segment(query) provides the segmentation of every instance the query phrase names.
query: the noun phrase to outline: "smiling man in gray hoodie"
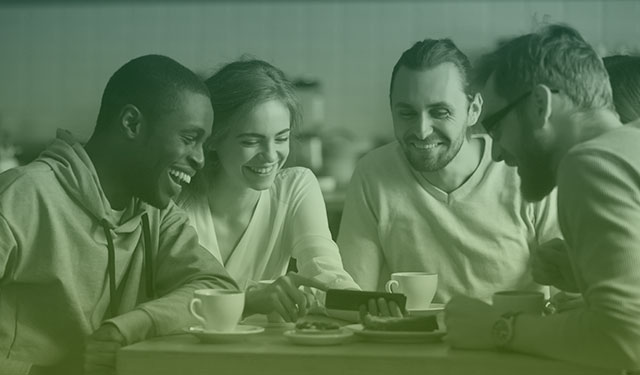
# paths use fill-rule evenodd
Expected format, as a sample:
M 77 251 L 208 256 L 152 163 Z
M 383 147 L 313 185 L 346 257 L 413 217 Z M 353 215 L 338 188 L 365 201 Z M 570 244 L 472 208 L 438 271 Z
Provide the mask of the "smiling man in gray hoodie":
M 0 373 L 7 371 L 37 374 L 109 373 L 114 371 L 115 353 L 118 348 L 154 335 L 162 335 L 184 327 L 192 322 L 186 306 L 196 288 L 237 288 L 235 283 L 210 253 L 199 246 L 197 236 L 183 213 L 171 200 L 204 164 L 202 143 L 210 133 L 213 117 L 208 91 L 195 74 L 169 57 L 149 55 L 129 61 L 113 75 L 105 88 L 94 134 L 84 148 L 67 132 L 59 130 L 57 139 L 33 163 L 0 174 L 0 356 Z

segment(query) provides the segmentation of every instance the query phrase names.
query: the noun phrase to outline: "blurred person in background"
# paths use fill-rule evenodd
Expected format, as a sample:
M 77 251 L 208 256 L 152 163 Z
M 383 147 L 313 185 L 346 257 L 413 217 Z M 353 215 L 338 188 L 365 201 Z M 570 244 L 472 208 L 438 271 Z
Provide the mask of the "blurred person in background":
M 170 58 L 157 55 L 147 55 L 130 61 L 117 70 L 109 80 L 104 91 L 94 133 L 84 147 L 68 132 L 60 130 L 57 139 L 33 162 L 0 174 L 0 374 L 115 374 L 115 352 L 121 347 L 155 335 L 168 334 L 195 322 L 186 308 L 195 290 L 206 288 L 237 289 L 236 285 L 217 260 L 198 244 L 196 233 L 188 224 L 186 214 L 171 201 L 204 162 L 202 146 L 211 129 L 213 114 L 207 88 L 194 73 Z
M 404 52 L 392 70 L 389 96 L 396 141 L 372 151 L 360 160 L 349 185 L 338 239 L 338 243 L 346 269 L 364 290 L 382 290 L 391 272 L 424 271 L 439 274 L 439 283 L 434 302 L 446 303 L 453 295 L 466 294 L 489 300 L 494 291 L 512 289 L 545 291 L 546 287 L 534 283 L 529 267 L 530 254 L 538 245 L 559 236 L 553 196 L 534 204 L 526 202 L 519 191 L 520 180 L 514 167 L 491 162 L 492 139 L 486 134 L 471 134 L 470 127 L 475 124 L 482 110 L 482 97 L 468 85 L 469 59 L 448 39 L 424 39 Z
M 455 297 L 446 307 L 447 340 L 453 347 L 483 349 L 500 348 L 605 368 L 636 370 L 640 368 L 640 284 L 640 226 L 640 134 L 640 130 L 630 126 L 623 126 L 615 109 L 609 77 L 602 61 L 577 31 L 567 26 L 551 25 L 536 32 L 515 38 L 481 59 L 477 69 L 477 80 L 482 89 L 486 112 L 481 122 L 494 139 L 493 158 L 517 165 L 522 181 L 522 193 L 531 201 L 543 199 L 557 187 L 558 219 L 565 243 L 557 249 L 556 264 L 550 262 L 536 273 L 549 284 L 580 292 L 585 301 L 581 307 L 546 316 L 507 313 L 501 316 L 491 305 L 469 297 Z
M 241 60 L 225 65 L 205 82 L 211 93 L 211 101 L 215 113 L 212 136 L 207 142 L 204 169 L 198 173 L 178 201 L 187 212 L 203 246 L 209 250 L 246 291 L 245 315 L 278 313 L 285 321 L 295 321 L 306 313 L 313 296 L 298 287 L 303 286 L 324 290 L 328 288 L 359 288 L 343 269 L 340 255 L 329 230 L 324 201 L 316 178 L 310 170 L 301 167 L 283 168 L 289 154 L 290 141 L 301 120 L 299 103 L 291 84 L 281 70 L 262 60 Z M 291 256 L 296 259 L 299 273 L 286 273 Z M 258 284 L 262 280 L 275 280 L 270 284 Z

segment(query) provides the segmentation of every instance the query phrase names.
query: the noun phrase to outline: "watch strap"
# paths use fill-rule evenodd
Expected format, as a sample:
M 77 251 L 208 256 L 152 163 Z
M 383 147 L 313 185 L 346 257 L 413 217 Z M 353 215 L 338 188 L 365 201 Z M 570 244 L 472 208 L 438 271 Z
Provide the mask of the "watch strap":
M 520 313 L 521 312 L 508 312 L 502 315 L 494 324 L 492 328 L 492 337 L 494 342 L 497 347 L 504 350 L 513 339 L 514 333 L 514 328 L 515 320 Z

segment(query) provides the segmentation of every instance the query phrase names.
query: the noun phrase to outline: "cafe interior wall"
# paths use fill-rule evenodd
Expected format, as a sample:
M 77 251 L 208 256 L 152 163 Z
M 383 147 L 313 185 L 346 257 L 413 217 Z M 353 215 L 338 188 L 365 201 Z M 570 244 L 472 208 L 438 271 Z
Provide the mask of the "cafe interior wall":
M 316 125 L 326 131 L 342 132 L 357 140 L 386 140 L 392 137 L 388 100 L 389 74 L 400 53 L 419 39 L 450 37 L 472 57 L 495 45 L 499 39 L 530 31 L 547 22 L 565 22 L 577 28 L 603 54 L 624 50 L 637 51 L 640 38 L 640 1 L 610 0 L 509 1 L 505 0 L 467 1 L 368 1 L 358 0 L 336 1 L 195 1 L 183 2 L 138 0 L 131 2 L 28 1 L 24 2 L 3 2 L 0 7 L 0 126 L 10 131 L 16 141 L 24 145 L 44 143 L 54 136 L 56 128 L 69 128 L 85 141 L 90 136 L 104 86 L 110 75 L 127 60 L 148 53 L 167 54 L 203 75 L 209 74 L 222 64 L 246 54 L 269 61 L 284 70 L 290 77 L 311 79 L 320 82 L 325 111 L 322 123 Z

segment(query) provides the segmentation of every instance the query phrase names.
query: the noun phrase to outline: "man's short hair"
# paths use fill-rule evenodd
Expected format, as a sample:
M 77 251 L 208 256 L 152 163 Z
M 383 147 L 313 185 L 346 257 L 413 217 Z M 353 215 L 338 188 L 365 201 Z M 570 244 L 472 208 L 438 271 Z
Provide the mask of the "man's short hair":
M 490 76 L 494 73 L 496 94 L 506 99 L 513 99 L 532 89 L 537 84 L 544 84 L 553 89 L 559 90 L 569 98 L 575 106 L 582 110 L 601 109 L 613 109 L 612 95 L 608 76 L 601 59 L 594 50 L 575 29 L 564 25 L 548 25 L 536 32 L 517 37 L 504 43 L 495 51 L 481 57 L 477 63 L 472 80 L 472 86 L 478 88 L 486 84 Z
M 457 46 L 449 38 L 443 39 L 425 39 L 416 43 L 410 48 L 403 53 L 393 68 L 390 85 L 389 94 L 390 101 L 394 82 L 398 70 L 402 67 L 417 71 L 421 71 L 433 68 L 444 63 L 453 63 L 459 71 L 462 78 L 463 88 L 464 92 L 469 96 L 473 94 L 470 89 L 468 79 L 471 69 L 471 65 L 467 56 L 459 50 Z
M 640 56 L 618 55 L 605 57 L 603 60 L 609 76 L 613 94 L 613 100 L 621 121 L 624 124 L 634 121 L 640 117 Z
M 118 117 L 123 107 L 128 104 L 134 105 L 147 117 L 153 119 L 164 113 L 168 113 L 176 109 L 180 93 L 187 91 L 204 95 L 210 97 L 208 89 L 197 75 L 187 68 L 169 57 L 158 55 L 145 55 L 127 62 L 112 75 L 107 84 L 102 97 L 101 105 L 96 124 L 96 131 L 104 131 L 113 120 Z

